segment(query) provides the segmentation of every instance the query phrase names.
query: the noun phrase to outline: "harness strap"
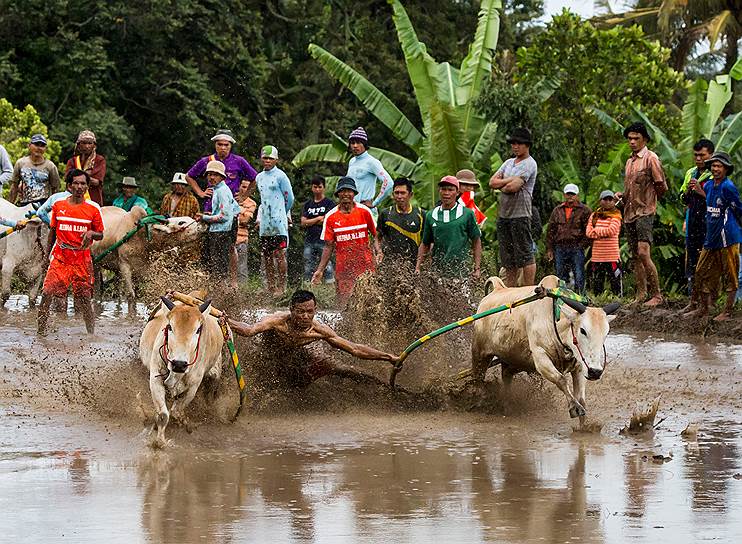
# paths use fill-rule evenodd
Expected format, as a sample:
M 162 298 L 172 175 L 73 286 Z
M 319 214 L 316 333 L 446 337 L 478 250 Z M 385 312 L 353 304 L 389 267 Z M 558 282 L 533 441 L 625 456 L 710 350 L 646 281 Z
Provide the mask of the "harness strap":
M 163 330 L 164 335 L 163 342 L 158 351 L 162 361 L 165 363 L 166 367 L 170 362 L 168 351 L 168 336 L 169 324 L 167 324 Z M 204 324 L 202 322 L 197 340 L 197 344 L 193 358 L 190 363 L 187 363 L 187 366 L 191 366 L 196 363 L 200 352 L 200 343 L 203 332 L 203 328 Z M 157 376 L 162 376 L 165 374 L 161 374 Z

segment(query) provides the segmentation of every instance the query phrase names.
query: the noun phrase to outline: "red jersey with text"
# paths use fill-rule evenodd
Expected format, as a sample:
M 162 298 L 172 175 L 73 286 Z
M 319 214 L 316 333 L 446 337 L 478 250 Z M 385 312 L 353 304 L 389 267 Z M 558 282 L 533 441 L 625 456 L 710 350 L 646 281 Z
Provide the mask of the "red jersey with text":
M 54 203 L 50 217 L 50 227 L 56 230 L 56 242 L 52 251 L 53 258 L 67 264 L 77 264 L 85 262 L 91 259 L 89 247 L 82 250 L 83 237 L 84 233 L 89 230 L 102 233 L 104 228 L 99 206 L 91 201 L 85 201 L 79 204 L 72 204 L 65 198 Z
M 338 205 L 326 214 L 321 235 L 322 240 L 335 242 L 336 248 L 336 274 L 360 274 L 366 271 L 374 269 L 374 263 L 370 245 L 370 235 L 376 236 L 376 230 L 371 211 L 364 205 L 356 203 L 351 213 L 342 213 Z

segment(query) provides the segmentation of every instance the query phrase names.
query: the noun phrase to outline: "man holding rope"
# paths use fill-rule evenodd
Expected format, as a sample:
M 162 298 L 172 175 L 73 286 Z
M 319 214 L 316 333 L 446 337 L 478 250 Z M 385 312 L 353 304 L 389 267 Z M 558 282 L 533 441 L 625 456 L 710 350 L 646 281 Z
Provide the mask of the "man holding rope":
M 297 290 L 292 296 L 288 313 L 284 311 L 271 314 L 252 325 L 228 318 L 228 323 L 234 333 L 243 336 L 249 337 L 261 334 L 262 351 L 260 374 L 266 384 L 273 387 L 290 388 L 305 388 L 317 379 L 330 374 L 350 379 L 359 383 L 386 384 L 381 379 L 346 365 L 334 362 L 331 356 L 323 351 L 322 346 L 318 341 L 322 340 L 331 346 L 346 352 L 360 359 L 388 361 L 393 364 L 399 362 L 399 357 L 392 354 L 383 352 L 363 344 L 357 344 L 341 337 L 330 327 L 315 320 L 317 305 L 314 294 L 304 290 Z
M 94 316 L 91 302 L 94 280 L 93 266 L 90 248 L 93 241 L 102 239 L 104 228 L 99 206 L 95 203 L 85 199 L 90 177 L 87 172 L 77 169 L 72 169 L 67 173 L 66 180 L 71 195 L 54 203 L 51 214 L 49 240 L 50 262 L 43 285 L 43 292 L 38 315 L 38 335 L 46 336 L 50 305 L 53 297 L 66 297 L 70 286 L 75 300 L 75 307 L 82 310 L 88 334 L 94 333 Z

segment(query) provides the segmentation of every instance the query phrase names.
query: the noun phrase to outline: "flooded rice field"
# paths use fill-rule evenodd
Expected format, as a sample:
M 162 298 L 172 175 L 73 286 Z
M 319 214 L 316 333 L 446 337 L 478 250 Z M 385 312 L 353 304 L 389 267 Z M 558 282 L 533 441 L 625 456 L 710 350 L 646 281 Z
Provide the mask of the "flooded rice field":
M 191 434 L 174 424 L 167 431 L 172 444 L 164 450 L 150 449 L 144 426 L 152 411 L 145 372 L 136 358 L 136 344 L 148 310 L 143 304 L 130 317 L 124 305 L 104 303 L 93 339 L 84 336 L 82 320 L 58 314 L 52 318 L 54 332 L 44 339 L 35 338 L 35 314 L 22 297 L 12 297 L 1 317 L 3 332 L 0 345 L 0 542 L 401 542 L 438 540 L 442 542 L 740 542 L 742 533 L 742 345 L 668 340 L 647 335 L 610 334 L 607 344 L 609 364 L 601 381 L 588 383 L 588 412 L 594 432 L 575 432 L 562 395 L 531 377 L 517 376 L 511 396 L 472 412 L 445 392 L 457 386 L 443 379 L 468 366 L 466 332 L 445 342 L 432 341 L 411 358 L 399 381 L 419 398 L 329 377 L 319 381 L 293 399 L 262 399 L 232 424 L 228 420 L 238 400 L 233 375 L 213 407 L 199 394 L 191 408 L 197 425 Z M 618 434 L 636 409 L 645 407 L 660 396 L 655 432 L 636 436 Z M 240 356 L 246 361 L 255 355 L 252 343 L 239 339 Z M 389 368 L 369 362 L 363 366 L 385 376 Z M 689 424 L 698 431 L 680 436 Z

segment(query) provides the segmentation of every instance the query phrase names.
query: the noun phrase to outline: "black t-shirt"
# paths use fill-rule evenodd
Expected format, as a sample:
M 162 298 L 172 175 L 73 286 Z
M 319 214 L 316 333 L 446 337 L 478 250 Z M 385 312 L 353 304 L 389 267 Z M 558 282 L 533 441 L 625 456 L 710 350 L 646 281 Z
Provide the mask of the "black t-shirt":
M 319 202 L 315 202 L 313 198 L 304 203 L 302 212 L 302 216 L 308 219 L 312 219 L 324 215 L 336 206 L 335 202 L 328 198 L 325 198 Z M 322 224 L 317 224 L 306 229 L 305 238 L 305 242 L 319 242 L 322 229 Z
M 418 206 L 413 206 L 410 213 L 399 213 L 394 205 L 381 211 L 377 227 L 382 239 L 382 249 L 385 255 L 385 261 L 389 257 L 398 257 L 415 261 L 422 235 L 424 217 L 424 213 Z

